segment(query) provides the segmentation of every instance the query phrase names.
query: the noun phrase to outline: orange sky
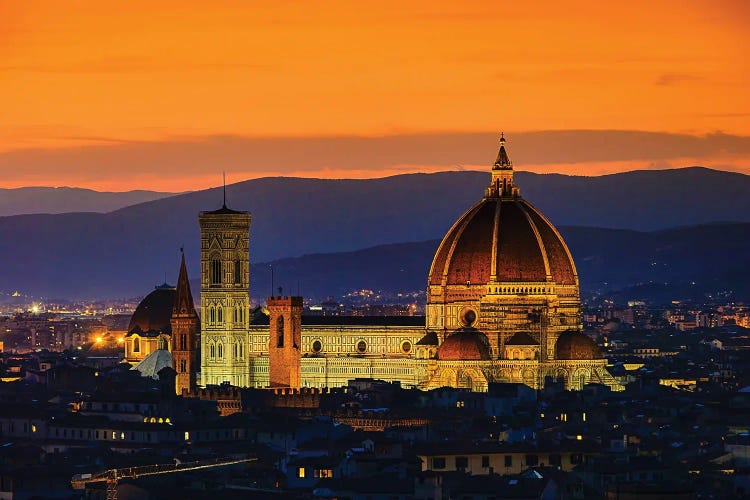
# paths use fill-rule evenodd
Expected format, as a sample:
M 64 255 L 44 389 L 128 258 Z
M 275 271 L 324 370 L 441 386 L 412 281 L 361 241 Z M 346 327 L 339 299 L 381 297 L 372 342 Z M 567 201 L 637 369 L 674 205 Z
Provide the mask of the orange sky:
M 702 137 L 719 131 L 744 145 L 729 152 L 718 147 L 704 153 L 675 150 L 655 158 L 635 158 L 631 155 L 579 158 L 573 165 L 551 154 L 522 165 L 520 160 L 546 145 L 544 140 L 517 151 L 516 163 L 520 169 L 585 174 L 694 164 L 750 172 L 750 62 L 750 1 L 513 2 L 381 2 L 106 1 L 0 1 L 0 188 L 24 185 L 73 185 L 116 190 L 139 188 L 178 190 L 203 188 L 227 169 L 236 179 L 271 174 L 355 177 L 378 176 L 398 172 L 480 167 L 494 158 L 494 143 L 475 161 L 476 151 L 446 159 L 382 154 L 382 162 L 363 168 L 356 157 L 312 168 L 297 164 L 273 165 L 247 148 L 224 154 L 218 149 L 195 166 L 189 153 L 166 164 L 153 155 L 152 143 L 190 147 L 220 137 L 285 139 L 303 148 L 307 138 L 432 136 L 436 148 L 444 134 L 524 133 L 542 131 L 644 131 Z M 126 145 L 133 161 L 126 168 L 113 166 Z M 591 148 L 607 148 L 607 142 L 591 142 Z

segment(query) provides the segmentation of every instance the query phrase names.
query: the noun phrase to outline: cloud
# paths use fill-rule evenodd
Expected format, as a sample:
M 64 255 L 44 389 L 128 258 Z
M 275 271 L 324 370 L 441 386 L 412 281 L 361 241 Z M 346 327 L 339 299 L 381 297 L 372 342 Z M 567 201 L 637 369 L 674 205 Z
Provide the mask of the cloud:
M 311 177 L 375 177 L 402 172 L 419 171 L 454 170 L 457 164 L 468 169 L 488 167 L 495 158 L 498 138 L 496 133 L 437 133 L 433 134 L 407 134 L 373 137 L 272 137 L 266 138 L 219 135 L 199 137 L 178 137 L 154 142 L 120 141 L 116 138 L 66 137 L 81 140 L 94 139 L 99 143 L 63 149 L 28 149 L 0 153 L 1 187 L 35 184 L 52 185 L 122 186 L 121 189 L 152 188 L 167 190 L 201 189 L 206 184 L 189 184 L 220 176 L 222 170 L 235 179 L 272 175 L 299 175 Z M 517 169 L 530 169 L 594 175 L 602 172 L 601 163 L 616 166 L 620 171 L 638 168 L 656 168 L 697 164 L 712 166 L 722 157 L 723 164 L 732 164 L 727 158 L 746 158 L 750 153 L 750 137 L 716 133 L 701 136 L 639 131 L 595 130 L 570 130 L 507 133 L 509 153 Z M 678 160 L 691 162 L 686 164 L 675 164 Z
M 655 82 L 655 85 L 662 86 L 671 86 L 682 83 L 703 80 L 703 77 L 698 75 L 682 73 L 667 73 L 659 76 Z
M 168 62 L 140 57 L 114 57 L 106 59 L 96 59 L 65 62 L 50 62 L 34 64 L 23 64 L 0 66 L 0 72 L 40 73 L 59 74 L 126 74 L 203 71 L 244 71 L 248 70 L 257 71 L 266 71 L 276 69 L 280 66 L 239 61 L 227 62 L 172 61 Z

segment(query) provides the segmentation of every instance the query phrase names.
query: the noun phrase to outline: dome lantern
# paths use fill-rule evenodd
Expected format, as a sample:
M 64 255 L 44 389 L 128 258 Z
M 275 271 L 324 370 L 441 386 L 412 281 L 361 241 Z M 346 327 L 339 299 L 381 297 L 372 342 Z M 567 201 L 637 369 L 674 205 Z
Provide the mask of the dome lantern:
M 485 198 L 516 198 L 520 197 L 520 189 L 514 185 L 513 170 L 513 165 L 506 151 L 504 133 L 501 132 L 499 151 L 491 171 L 491 185 L 486 189 Z

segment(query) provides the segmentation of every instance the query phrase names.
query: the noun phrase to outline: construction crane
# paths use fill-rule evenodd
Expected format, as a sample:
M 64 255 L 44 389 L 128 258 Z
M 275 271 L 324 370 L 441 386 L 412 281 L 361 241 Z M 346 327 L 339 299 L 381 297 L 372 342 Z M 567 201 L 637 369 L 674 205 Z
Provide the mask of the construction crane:
M 121 479 L 130 478 L 137 478 L 147 476 L 189 471 L 226 466 L 254 461 L 258 458 L 246 458 L 242 459 L 228 458 L 219 458 L 217 459 L 203 460 L 183 463 L 178 461 L 174 464 L 163 464 L 129 467 L 107 470 L 91 474 L 76 474 L 71 480 L 72 488 L 78 490 L 85 489 L 87 484 L 97 482 L 106 482 L 106 500 L 117 500 L 118 484 Z

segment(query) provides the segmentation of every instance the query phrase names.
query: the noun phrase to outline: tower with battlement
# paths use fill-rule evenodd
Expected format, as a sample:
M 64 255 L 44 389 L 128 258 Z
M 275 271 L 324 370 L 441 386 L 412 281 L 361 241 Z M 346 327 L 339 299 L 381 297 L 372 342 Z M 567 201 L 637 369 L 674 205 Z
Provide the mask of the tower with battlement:
M 269 387 L 282 387 L 299 388 L 301 384 L 301 349 L 302 345 L 301 326 L 301 318 L 303 307 L 303 297 L 279 297 L 268 297 L 267 306 L 269 313 Z

